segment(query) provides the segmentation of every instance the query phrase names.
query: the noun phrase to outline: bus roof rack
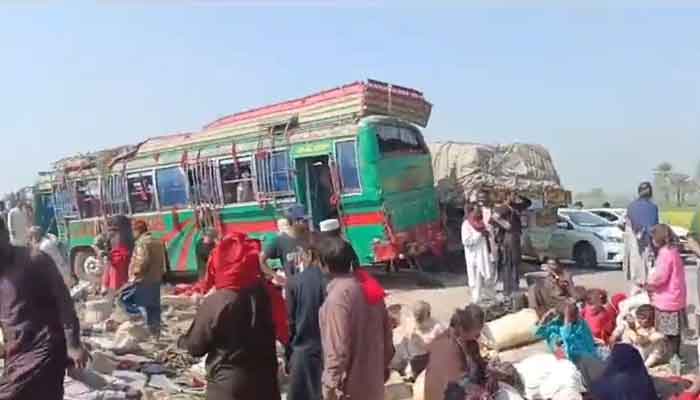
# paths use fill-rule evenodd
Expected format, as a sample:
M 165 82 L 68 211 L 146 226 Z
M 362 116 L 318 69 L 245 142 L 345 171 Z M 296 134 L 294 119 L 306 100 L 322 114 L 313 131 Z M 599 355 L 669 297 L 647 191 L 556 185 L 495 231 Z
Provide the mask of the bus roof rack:
M 374 115 L 386 115 L 404 119 L 422 127 L 427 126 L 432 107 L 420 91 L 375 80 L 356 82 L 302 97 L 225 116 L 205 125 L 202 134 L 224 131 L 228 133 L 243 130 L 252 123 L 258 125 L 267 120 L 282 119 L 291 115 L 297 115 L 300 124 L 315 119 L 321 119 L 344 114 L 355 114 L 359 117 Z

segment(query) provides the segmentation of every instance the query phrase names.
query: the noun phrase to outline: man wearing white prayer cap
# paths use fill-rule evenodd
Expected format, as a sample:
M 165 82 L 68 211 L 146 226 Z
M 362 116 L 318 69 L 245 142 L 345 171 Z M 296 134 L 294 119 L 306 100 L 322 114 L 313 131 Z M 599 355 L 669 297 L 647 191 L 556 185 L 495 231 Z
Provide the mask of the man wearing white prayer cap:
M 340 223 L 338 219 L 328 219 L 320 222 L 319 227 L 321 232 L 321 236 L 326 237 L 339 237 L 346 241 L 346 242 L 350 243 L 347 239 L 342 233 L 341 227 Z M 360 263 L 357 254 L 354 255 L 353 267 L 359 267 Z
M 330 219 L 320 222 L 319 227 L 320 227 L 320 231 L 325 234 L 334 234 L 339 235 L 340 231 L 340 225 L 339 220 L 335 219 Z

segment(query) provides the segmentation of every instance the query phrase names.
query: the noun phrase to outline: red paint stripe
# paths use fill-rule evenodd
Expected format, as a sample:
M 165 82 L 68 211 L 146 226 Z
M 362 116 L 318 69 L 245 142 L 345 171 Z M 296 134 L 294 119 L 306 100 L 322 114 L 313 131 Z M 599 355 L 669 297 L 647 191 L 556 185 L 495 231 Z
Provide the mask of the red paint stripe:
M 380 225 L 384 223 L 383 213 L 379 211 L 375 212 L 363 213 L 355 214 L 351 214 L 343 216 L 343 221 L 346 226 L 355 226 L 376 225 Z
M 169 232 L 161 238 L 161 241 L 167 244 L 171 241 L 178 235 L 188 226 L 192 223 L 194 219 L 192 218 L 191 218 L 181 223 L 176 226 L 173 230 Z
M 179 256 L 177 265 L 176 270 L 179 271 L 186 271 L 187 267 L 187 262 L 189 258 L 189 254 L 194 240 L 194 235 L 197 229 L 191 229 L 187 234 L 184 240 L 183 246 Z
M 235 232 L 246 233 L 244 234 L 254 233 L 277 232 L 277 227 L 275 221 L 271 221 L 266 221 L 244 222 L 232 222 L 223 224 L 224 235 Z

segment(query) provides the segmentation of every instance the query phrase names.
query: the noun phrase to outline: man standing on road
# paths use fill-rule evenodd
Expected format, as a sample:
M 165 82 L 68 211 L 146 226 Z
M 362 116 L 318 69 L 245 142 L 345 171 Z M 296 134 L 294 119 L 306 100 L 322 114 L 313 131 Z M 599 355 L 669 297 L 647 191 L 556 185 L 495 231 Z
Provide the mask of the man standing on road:
M 288 355 L 288 364 L 290 372 L 290 387 L 287 395 L 290 400 L 322 400 L 321 379 L 323 368 L 323 357 L 319 319 L 319 311 L 326 297 L 326 278 L 320 268 L 317 249 L 312 247 L 311 243 L 307 243 L 306 248 L 302 257 L 305 268 L 287 281 L 287 304 L 290 332 L 290 350 Z
M 388 377 L 389 365 L 394 354 L 392 330 L 382 291 L 373 292 L 358 279 L 357 275 L 350 272 L 354 252 L 347 242 L 339 238 L 325 238 L 318 246 L 323 270 L 330 275 L 326 299 L 319 313 L 319 321 L 324 361 L 324 368 L 322 376 L 322 391 L 324 400 L 340 400 L 349 399 L 380 400 L 384 399 L 384 382 Z
M 476 201 L 478 207 L 480 207 L 483 218 L 483 223 L 485 224 L 488 234 L 489 246 L 493 263 L 495 264 L 498 255 L 497 252 L 498 248 L 495 239 L 495 228 L 491 223 L 494 211 L 493 208 L 493 203 L 490 192 L 485 189 L 481 189 L 477 194 Z M 500 280 L 498 268 L 494 265 L 494 272 L 493 281 L 497 282 Z
M 145 221 L 138 220 L 133 223 L 133 233 L 136 240 L 134 249 L 129 268 L 129 282 L 120 295 L 121 304 L 129 314 L 145 314 L 146 321 L 149 331 L 154 337 L 158 338 L 160 334 L 161 314 L 161 305 L 160 288 L 163 276 L 166 270 L 166 255 L 164 246 L 159 240 L 151 236 Z
M 13 246 L 27 246 L 27 237 L 29 226 L 27 215 L 25 211 L 25 206 L 23 202 L 17 201 L 14 206 L 10 210 L 7 217 L 7 226 L 9 230 L 10 237 L 10 241 Z
M 700 206 L 693 217 L 688 235 L 688 248 L 695 254 L 697 261 L 697 267 L 696 271 L 697 277 L 696 281 L 697 287 L 697 294 L 700 298 Z M 700 307 L 696 309 L 696 324 L 699 335 L 700 335 Z
M 48 255 L 52 259 L 63 279 L 66 286 L 71 287 L 72 279 L 71 270 L 68 263 L 60 250 L 57 237 L 50 233 L 44 234 L 39 226 L 35 226 L 29 229 L 29 243 L 34 250 L 40 251 Z
M 659 223 L 659 211 L 657 205 L 652 202 L 653 192 L 650 182 L 644 182 L 639 185 L 638 190 L 639 198 L 630 204 L 627 211 L 627 217 L 629 225 L 625 239 L 635 243 L 628 243 L 626 247 L 632 249 L 628 261 L 624 265 L 626 279 L 634 284 L 646 282 L 653 256 L 653 252 L 651 238 L 651 231 L 653 227 Z
M 499 279 L 503 282 L 503 294 L 507 297 L 509 297 L 519 290 L 520 279 L 522 272 L 520 267 L 522 254 L 521 249 L 521 245 L 522 225 L 521 216 L 532 204 L 531 200 L 515 193 L 503 204 L 496 207 L 492 216 L 492 222 L 495 228 L 494 232 L 495 240 L 497 244 L 497 251 L 496 262 Z
M 268 260 L 273 259 L 279 259 L 282 264 L 285 275 L 285 279 L 290 279 L 297 271 L 298 256 L 302 253 L 304 236 L 308 234 L 308 225 L 305 219 L 304 210 L 302 206 L 292 206 L 286 213 L 286 217 L 289 227 L 288 232 L 281 231 L 277 237 L 271 242 L 266 244 L 263 250 L 260 254 L 260 265 L 263 272 L 270 278 L 274 278 L 275 274 L 268 264 Z
M 64 396 L 63 384 L 67 366 L 83 368 L 89 356 L 80 343 L 80 325 L 69 292 L 51 259 L 46 254 L 10 244 L 8 229 L 4 222 L 0 220 L 0 327 L 4 335 L 5 349 L 3 356 L 5 360 L 4 372 L 0 378 L 0 400 L 62 400 Z

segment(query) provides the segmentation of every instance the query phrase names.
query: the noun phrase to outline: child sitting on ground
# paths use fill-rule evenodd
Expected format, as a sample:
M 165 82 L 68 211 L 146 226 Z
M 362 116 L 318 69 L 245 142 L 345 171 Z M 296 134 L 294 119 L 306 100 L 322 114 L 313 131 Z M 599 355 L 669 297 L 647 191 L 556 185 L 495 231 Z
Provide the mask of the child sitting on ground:
M 615 315 L 614 310 L 610 307 L 606 306 L 607 302 L 607 294 L 604 290 L 598 289 L 591 289 L 587 291 L 586 300 L 586 304 L 582 311 L 582 317 L 588 324 L 595 339 L 603 343 L 607 343 L 615 327 Z
M 580 317 L 578 308 L 575 303 L 567 303 L 563 308 L 563 318 L 556 310 L 552 309 L 545 314 L 537 325 L 536 336 L 545 340 L 551 350 L 559 357 L 564 357 L 575 363 L 582 357 L 586 357 L 599 358 L 598 351 L 591 331 L 587 323 Z
M 632 318 L 627 318 L 622 337 L 622 341 L 635 347 L 640 353 L 647 369 L 668 361 L 670 354 L 669 348 L 664 335 L 658 332 L 655 327 L 655 310 L 653 306 L 647 304 L 639 306 L 636 311 L 636 321 Z
M 415 379 L 426 367 L 428 360 L 428 346 L 441 334 L 447 329 L 431 316 L 431 308 L 430 304 L 424 301 L 418 301 L 412 305 L 412 318 L 408 320 L 404 331 L 399 333 L 402 337 L 396 345 L 396 354 L 393 366 L 401 368 L 399 372 L 410 379 Z

